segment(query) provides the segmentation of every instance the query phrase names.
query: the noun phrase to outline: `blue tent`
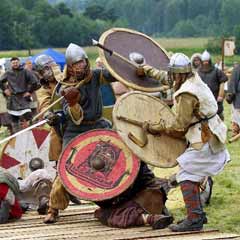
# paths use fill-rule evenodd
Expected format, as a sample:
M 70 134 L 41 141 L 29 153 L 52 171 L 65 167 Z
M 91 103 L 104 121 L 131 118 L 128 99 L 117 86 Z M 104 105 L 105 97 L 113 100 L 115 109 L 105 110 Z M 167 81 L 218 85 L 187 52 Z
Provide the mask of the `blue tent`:
M 50 48 L 46 49 L 48 50 L 45 50 L 42 52 L 36 55 L 31 57 L 32 62 L 34 63 L 36 58 L 40 55 L 45 54 L 51 56 L 56 62 L 58 64 L 61 66 L 61 70 L 63 70 L 65 63 L 66 63 L 64 54 L 61 53 L 54 50 Z

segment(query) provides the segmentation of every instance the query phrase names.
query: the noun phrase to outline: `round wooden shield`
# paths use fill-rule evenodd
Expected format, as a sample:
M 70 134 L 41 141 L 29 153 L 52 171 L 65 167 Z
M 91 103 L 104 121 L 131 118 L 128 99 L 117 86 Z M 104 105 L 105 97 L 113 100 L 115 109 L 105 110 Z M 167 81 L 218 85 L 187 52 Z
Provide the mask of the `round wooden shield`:
M 140 159 L 149 164 L 157 167 L 168 168 L 176 166 L 177 164 L 176 158 L 186 150 L 186 144 L 185 140 L 174 138 L 165 134 L 157 135 L 152 135 L 152 134 L 143 132 L 142 125 L 143 121 L 158 122 L 161 118 L 170 125 L 174 118 L 174 114 L 168 106 L 159 99 L 145 93 L 138 92 L 130 92 L 125 94 L 120 97 L 114 107 L 113 114 L 113 120 L 114 126 L 121 137 L 128 146 Z
M 162 70 L 166 70 L 169 62 L 169 58 L 166 50 L 162 48 L 159 44 L 148 36 L 142 33 L 128 29 L 122 28 L 112 28 L 101 35 L 99 42 L 106 47 L 112 50 L 121 55 L 129 60 L 129 55 L 134 52 L 140 53 L 145 59 L 145 63 L 154 67 Z M 146 76 L 144 77 L 138 77 L 136 74 L 136 67 L 133 66 L 119 58 L 106 52 L 99 48 L 99 53 L 103 61 L 104 65 L 115 78 L 124 84 L 133 89 L 142 91 L 147 92 L 155 92 L 161 90 L 161 85 L 159 81 L 155 79 Z
M 117 196 L 124 191 L 134 182 L 139 170 L 140 163 L 138 159 L 125 144 L 116 132 L 111 130 L 104 130 L 101 129 L 97 130 L 92 130 L 78 136 L 69 143 L 64 150 L 60 158 L 58 165 L 58 170 L 61 181 L 67 190 L 73 195 L 81 199 L 96 201 L 100 201 L 113 198 L 113 197 Z
M 50 135 L 48 130 L 44 128 L 33 128 L 33 129 L 25 132 L 17 136 L 9 141 L 3 148 L 1 157 L 0 161 L 0 165 L 8 170 L 11 174 L 17 178 L 21 178 L 23 179 L 30 175 L 31 171 L 29 167 L 30 161 L 35 158 L 39 158 L 43 161 L 45 170 L 46 168 L 53 178 L 54 178 L 56 174 L 56 170 L 54 167 L 56 163 L 49 161 L 49 156 L 48 158 Z

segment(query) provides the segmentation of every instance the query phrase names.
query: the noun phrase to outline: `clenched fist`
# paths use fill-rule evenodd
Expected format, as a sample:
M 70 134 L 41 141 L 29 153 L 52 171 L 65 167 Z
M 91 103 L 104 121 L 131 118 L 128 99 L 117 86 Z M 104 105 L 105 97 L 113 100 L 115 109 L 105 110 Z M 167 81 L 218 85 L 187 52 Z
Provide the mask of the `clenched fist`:
M 62 89 L 61 95 L 64 96 L 64 97 L 68 103 L 69 107 L 71 107 L 78 103 L 80 99 L 80 93 L 78 89 L 74 87 L 69 87 L 67 88 L 63 90 Z

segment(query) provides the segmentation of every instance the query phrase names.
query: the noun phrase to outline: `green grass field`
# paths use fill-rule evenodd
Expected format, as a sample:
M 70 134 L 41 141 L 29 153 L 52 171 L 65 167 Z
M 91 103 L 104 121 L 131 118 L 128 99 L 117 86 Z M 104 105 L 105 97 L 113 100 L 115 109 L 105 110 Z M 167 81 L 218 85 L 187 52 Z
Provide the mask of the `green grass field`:
M 226 144 L 231 156 L 231 162 L 227 165 L 222 173 L 214 178 L 214 186 L 211 204 L 205 208 L 210 223 L 206 225 L 206 228 L 216 228 L 223 232 L 229 232 L 240 233 L 240 140 L 231 144 Z M 169 51 L 178 52 L 183 52 L 190 56 L 196 52 L 202 52 L 205 48 L 207 40 L 205 37 L 201 39 L 156 39 L 160 44 Z M 171 191 L 167 204 L 176 219 L 180 219 L 184 217 L 185 213 L 185 209 L 182 200 L 179 188 L 178 188 Z M 0 57 L 23 56 L 27 56 L 27 51 L 9 51 L 5 52 L 0 52 Z M 96 47 L 87 47 L 85 49 L 93 66 L 98 53 Z M 231 117 L 230 108 L 229 104 L 225 104 L 225 122 L 229 128 L 230 127 Z M 176 171 L 176 169 L 155 169 L 155 173 L 159 176 L 166 176 L 171 174 L 169 173 Z M 240 62 L 240 56 L 233 56 L 225 59 L 228 66 L 232 65 L 234 61 Z M 4 130 L 0 128 L 0 139 L 7 135 Z M 33 50 L 32 53 L 35 54 L 41 52 L 41 48 L 40 50 Z M 221 56 L 213 55 L 213 60 Z M 58 49 L 60 51 L 64 53 L 65 49 Z M 229 136 L 231 133 L 229 130 Z

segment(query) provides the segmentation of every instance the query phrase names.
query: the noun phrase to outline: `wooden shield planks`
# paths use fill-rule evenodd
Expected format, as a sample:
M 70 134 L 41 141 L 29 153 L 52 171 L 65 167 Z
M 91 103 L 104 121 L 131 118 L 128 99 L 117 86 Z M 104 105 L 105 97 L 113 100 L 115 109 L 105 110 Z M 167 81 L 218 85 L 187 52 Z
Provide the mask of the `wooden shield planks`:
M 81 134 L 72 140 L 65 148 L 60 158 L 58 169 L 59 175 L 63 184 L 68 191 L 75 196 L 82 199 L 96 201 L 101 201 L 106 199 L 110 199 L 119 195 L 127 189 L 134 181 L 138 173 L 140 165 L 140 161 L 125 144 L 115 131 L 102 129 L 94 130 Z
M 130 53 L 135 52 L 140 53 L 145 59 L 146 64 L 150 65 L 158 69 L 167 70 L 169 59 L 168 55 L 166 50 L 162 48 L 159 44 L 148 36 L 144 34 L 130 29 L 122 28 L 112 28 L 102 34 L 99 40 L 100 44 L 101 44 L 128 59 Z M 136 75 L 136 68 L 128 63 L 113 55 L 110 56 L 109 53 L 105 52 L 101 49 L 99 49 L 99 53 L 103 61 L 104 65 L 114 77 L 125 85 L 133 89 L 148 92 L 155 92 L 161 90 L 162 86 L 160 82 L 157 80 L 146 76 L 141 78 Z
M 174 114 L 165 103 L 158 99 L 145 93 L 137 92 L 129 92 L 120 97 L 115 105 L 113 112 L 113 120 L 115 128 L 124 141 L 133 152 L 141 159 L 147 163 L 157 167 L 168 168 L 173 167 L 177 165 L 176 158 L 186 150 L 186 144 L 185 140 L 174 138 L 164 134 L 158 135 L 153 135 L 149 133 L 144 134 L 141 125 L 144 121 L 159 122 L 160 118 L 164 120 L 170 125 L 174 118 Z M 140 146 L 135 142 L 144 142 L 145 138 L 149 142 L 144 146 Z

